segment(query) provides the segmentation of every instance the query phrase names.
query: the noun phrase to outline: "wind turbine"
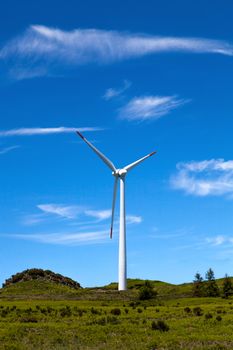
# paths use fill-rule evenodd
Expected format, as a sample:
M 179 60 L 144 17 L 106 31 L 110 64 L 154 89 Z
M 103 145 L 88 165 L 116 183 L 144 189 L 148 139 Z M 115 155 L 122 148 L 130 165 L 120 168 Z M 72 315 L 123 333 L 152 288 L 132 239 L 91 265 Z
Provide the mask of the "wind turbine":
M 88 146 L 95 152 L 112 171 L 112 175 L 115 177 L 113 194 L 112 209 L 111 223 L 110 234 L 110 238 L 112 238 L 115 206 L 118 181 L 120 179 L 120 218 L 119 241 L 119 277 L 118 290 L 121 291 L 127 290 L 127 273 L 126 250 L 126 226 L 125 203 L 125 178 L 128 172 L 146 159 L 150 157 L 157 152 L 153 152 L 126 166 L 118 170 L 111 161 L 102 153 L 95 147 L 78 131 L 76 132 Z

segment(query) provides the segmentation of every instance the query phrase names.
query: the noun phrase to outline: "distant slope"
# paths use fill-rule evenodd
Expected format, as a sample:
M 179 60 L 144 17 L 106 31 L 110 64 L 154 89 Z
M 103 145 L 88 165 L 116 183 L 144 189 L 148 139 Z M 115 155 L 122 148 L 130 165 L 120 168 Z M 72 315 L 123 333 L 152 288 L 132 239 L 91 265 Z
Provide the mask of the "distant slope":
M 5 281 L 2 289 L 0 289 L 0 299 L 17 300 L 41 299 L 54 300 L 104 300 L 108 301 L 113 300 L 137 300 L 138 298 L 140 288 L 145 284 L 145 280 L 139 279 L 127 279 L 128 290 L 124 292 L 117 292 L 118 283 L 112 283 L 103 287 L 89 288 L 82 288 L 78 282 L 76 282 L 69 278 L 48 270 L 36 269 L 29 269 L 13 275 L 13 276 Z M 157 297 L 158 300 L 165 299 L 174 299 L 179 298 L 192 297 L 193 283 L 186 283 L 177 285 L 155 280 L 149 281 L 158 294 Z M 223 279 L 217 279 L 216 281 L 221 291 L 222 289 Z
M 187 297 L 192 296 L 192 283 L 186 283 L 178 285 L 176 285 L 160 281 L 154 280 L 155 281 L 151 280 L 150 281 L 154 288 L 158 293 L 158 297 L 183 297 L 181 296 Z M 129 279 L 127 280 L 128 290 L 138 290 L 145 284 L 145 280 L 139 279 Z M 105 289 L 109 290 L 113 290 L 117 289 L 117 283 L 112 283 L 104 287 Z

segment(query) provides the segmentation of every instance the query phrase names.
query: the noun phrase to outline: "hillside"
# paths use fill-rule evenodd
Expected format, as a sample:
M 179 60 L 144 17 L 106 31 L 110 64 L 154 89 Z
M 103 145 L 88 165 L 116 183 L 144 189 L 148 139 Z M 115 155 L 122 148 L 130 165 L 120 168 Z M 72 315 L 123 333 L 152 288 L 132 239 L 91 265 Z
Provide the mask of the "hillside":
M 2 289 L 0 289 L 0 298 L 21 299 L 60 299 L 69 298 L 78 293 L 78 291 L 82 289 L 81 285 L 77 282 L 68 277 L 62 275 L 48 270 L 34 268 L 32 269 L 28 269 L 13 275 L 3 283 Z
M 117 283 L 112 283 L 102 287 L 82 288 L 80 284 L 72 279 L 53 272 L 48 270 L 37 269 L 29 269 L 16 274 L 7 279 L 0 290 L 0 299 L 21 299 L 66 300 L 136 300 L 138 297 L 140 288 L 145 284 L 145 280 L 139 279 L 127 279 L 128 290 L 124 292 L 118 292 L 117 287 Z M 157 299 L 167 299 L 165 300 L 180 298 L 192 297 L 192 293 L 193 283 L 186 283 L 177 285 L 155 280 L 150 282 L 157 294 Z M 223 279 L 218 279 L 216 281 L 220 289 L 222 289 Z

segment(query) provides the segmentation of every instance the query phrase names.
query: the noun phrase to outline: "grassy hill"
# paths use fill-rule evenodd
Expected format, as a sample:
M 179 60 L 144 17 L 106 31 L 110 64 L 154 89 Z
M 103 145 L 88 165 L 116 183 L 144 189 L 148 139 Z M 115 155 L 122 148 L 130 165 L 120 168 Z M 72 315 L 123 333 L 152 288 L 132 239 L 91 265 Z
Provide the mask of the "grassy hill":
M 117 283 L 112 283 L 106 286 L 95 288 L 82 288 L 72 282 L 67 284 L 64 276 L 49 274 L 39 271 L 38 277 L 34 271 L 27 270 L 8 280 L 0 291 L 0 350 L 109 350 L 145 350 L 188 350 L 214 350 L 233 349 L 233 298 L 192 298 L 192 283 L 175 285 L 159 281 L 150 281 L 154 289 L 158 291 L 158 296 L 154 299 L 142 301 L 138 300 L 139 289 L 146 283 L 142 279 L 128 279 L 128 292 L 117 292 Z M 216 281 L 220 287 L 223 282 L 223 278 Z
M 24 300 L 22 299 L 65 300 L 136 300 L 138 297 L 140 289 L 144 286 L 146 280 L 138 279 L 127 279 L 128 290 L 124 292 L 118 292 L 117 287 L 117 283 L 112 283 L 103 287 L 87 288 L 82 288 L 80 283 L 59 274 L 56 274 L 51 271 L 39 269 L 29 269 L 22 272 L 18 273 L 7 279 L 0 290 L 0 299 L 17 299 Z M 193 283 L 186 283 L 177 285 L 155 280 L 150 282 L 157 294 L 157 299 L 161 300 L 165 299 L 167 300 L 171 299 L 192 297 L 192 293 Z M 222 289 L 223 279 L 218 279 L 216 281 L 220 289 Z
M 42 274 L 41 269 L 39 275 L 35 274 L 36 269 L 24 271 L 13 276 L 5 282 L 0 290 L 0 299 L 28 299 L 75 300 L 81 299 L 94 300 L 134 300 L 138 298 L 140 288 L 145 284 L 145 280 L 137 279 L 128 279 L 128 290 L 124 292 L 118 292 L 118 287 L 117 283 L 112 283 L 106 286 L 91 288 L 81 288 L 78 283 L 71 280 L 73 283 L 64 283 L 64 277 L 56 278 L 55 280 L 50 278 L 50 276 L 41 276 Z M 192 284 L 175 285 L 159 281 L 149 281 L 158 294 L 158 298 L 168 298 L 187 297 L 192 295 Z M 77 283 L 77 287 L 74 288 L 75 283 Z

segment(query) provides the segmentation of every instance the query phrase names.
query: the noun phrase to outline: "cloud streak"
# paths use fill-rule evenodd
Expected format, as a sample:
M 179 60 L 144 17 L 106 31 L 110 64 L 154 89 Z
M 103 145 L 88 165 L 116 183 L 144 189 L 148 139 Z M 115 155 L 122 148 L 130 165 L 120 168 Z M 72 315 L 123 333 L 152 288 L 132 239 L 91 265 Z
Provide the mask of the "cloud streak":
M 17 145 L 17 146 L 6 147 L 1 149 L 0 150 L 0 155 L 1 155 L 11 152 L 11 151 L 19 148 L 21 147 Z
M 87 209 L 83 207 L 75 205 L 52 204 L 48 204 L 41 204 L 37 205 L 37 208 L 41 210 L 43 214 L 50 215 L 54 215 L 62 218 L 71 219 L 76 219 L 78 216 L 83 215 L 89 217 L 91 217 L 97 219 L 97 221 L 103 221 L 107 219 L 111 218 L 111 213 L 112 213 L 111 209 L 99 210 Z M 141 216 L 131 215 L 127 215 L 126 220 L 128 224 L 135 224 L 140 223 L 142 222 L 142 218 Z M 36 219 L 38 218 L 38 215 L 36 215 Z M 41 218 L 40 214 L 39 218 Z
M 131 100 L 124 106 L 119 110 L 119 116 L 121 119 L 125 119 L 129 121 L 139 121 L 152 120 L 150 119 L 156 120 L 169 113 L 174 109 L 179 107 L 189 101 L 179 99 L 175 96 L 144 96 L 142 97 L 136 97 Z
M 233 243 L 233 239 L 228 237 L 226 237 L 222 235 L 219 235 L 214 237 L 208 238 L 206 238 L 206 242 L 209 243 L 214 246 L 219 246 L 225 243 Z
M 73 133 L 77 131 L 78 130 L 81 132 L 86 132 L 97 131 L 101 130 L 101 128 L 93 127 L 73 128 L 75 127 L 54 127 L 50 128 L 22 128 L 6 130 L 0 130 L 0 137 L 21 136 L 26 136 L 45 135 L 58 134 Z
M 129 224 L 140 224 L 142 221 L 142 217 L 140 216 L 131 215 L 127 215 L 126 218 L 126 223 Z
M 47 214 L 51 214 L 64 218 L 70 219 L 74 219 L 80 214 L 84 211 L 83 210 L 81 207 L 75 206 L 67 206 L 55 204 L 39 204 L 41 205 L 37 205 L 37 208 Z
M 8 62 L 12 62 L 13 57 L 15 61 L 15 65 L 10 67 L 12 73 L 16 79 L 28 78 L 48 75 L 52 68 L 56 70 L 57 66 L 77 66 L 90 63 L 107 64 L 164 52 L 182 52 L 199 54 L 204 53 L 233 56 L 233 45 L 224 41 L 199 38 L 167 37 L 138 34 L 124 32 L 93 29 L 77 29 L 69 31 L 38 25 L 31 25 L 23 34 L 16 37 L 7 43 L 0 50 L 0 59 L 4 59 Z
M 101 221 L 107 219 L 111 217 L 111 210 L 87 210 L 86 209 L 85 214 L 88 216 L 96 218 L 96 219 Z
M 222 159 L 214 159 L 210 160 L 206 160 L 198 162 L 193 161 L 186 163 L 177 163 L 177 173 L 171 177 L 170 182 L 171 186 L 175 189 L 182 190 L 187 194 L 203 197 L 212 195 L 213 196 L 222 196 L 226 195 L 231 196 L 233 195 L 233 160 L 225 161 Z
M 69 245 L 85 245 L 92 244 L 107 243 L 108 239 L 108 231 L 93 231 L 89 232 L 62 233 L 40 234 L 12 234 L 7 236 L 9 237 L 19 239 L 28 240 L 46 244 Z
M 131 86 L 131 82 L 130 82 L 126 80 L 125 79 L 124 84 L 121 88 L 111 88 L 107 89 L 103 97 L 106 101 L 107 101 L 113 98 L 117 97 L 121 95 Z

